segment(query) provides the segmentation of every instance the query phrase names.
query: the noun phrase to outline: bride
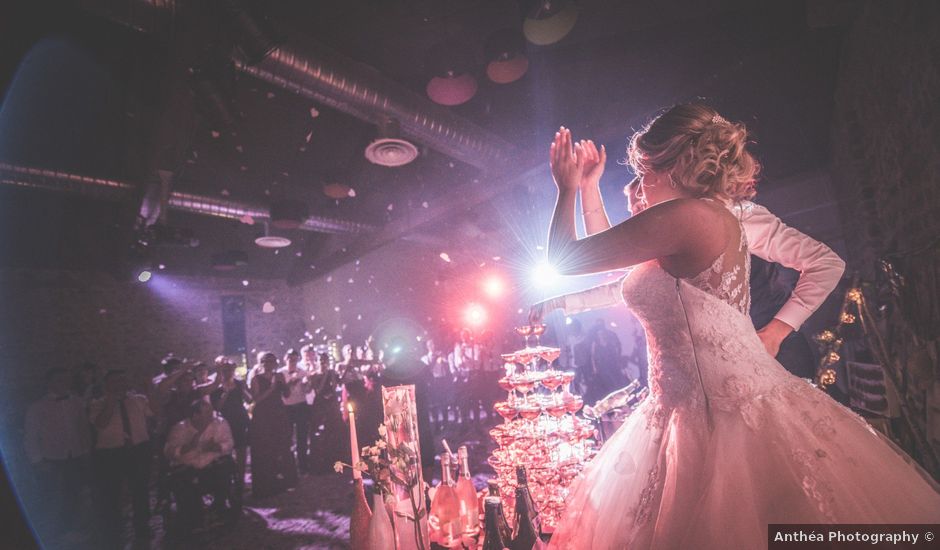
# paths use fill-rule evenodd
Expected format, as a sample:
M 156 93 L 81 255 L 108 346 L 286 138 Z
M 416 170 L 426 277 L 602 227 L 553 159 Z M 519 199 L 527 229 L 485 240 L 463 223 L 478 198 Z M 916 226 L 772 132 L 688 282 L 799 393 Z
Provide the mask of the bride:
M 576 196 L 586 153 L 564 127 L 556 135 L 550 151 L 551 170 L 559 192 L 547 241 L 549 258 L 564 275 L 581 275 L 638 266 L 622 282 L 621 295 L 645 329 L 650 354 L 650 395 L 608 441 L 572 487 L 565 514 L 551 540 L 552 549 L 747 549 L 767 547 L 769 523 L 940 523 L 940 486 L 902 451 L 858 416 L 803 380 L 790 374 L 768 353 L 747 315 L 749 303 L 749 256 L 745 233 L 729 207 L 751 196 L 758 165 L 747 149 L 744 126 L 729 122 L 704 105 L 678 105 L 661 115 L 631 139 L 627 158 L 640 179 L 639 193 L 648 208 L 626 221 L 594 236 L 578 239 L 575 222 Z

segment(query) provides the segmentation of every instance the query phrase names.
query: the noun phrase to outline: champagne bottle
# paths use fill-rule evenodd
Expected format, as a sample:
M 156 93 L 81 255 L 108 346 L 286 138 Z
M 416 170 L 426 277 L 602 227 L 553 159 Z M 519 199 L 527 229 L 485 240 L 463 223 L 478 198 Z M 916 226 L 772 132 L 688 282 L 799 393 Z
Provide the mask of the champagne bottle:
M 452 473 L 450 453 L 441 454 L 442 482 L 437 488 L 431 506 L 429 517 L 430 528 L 435 531 L 438 541 L 442 546 L 451 547 L 459 542 L 462 534 L 460 512 L 460 502 L 456 491 Z
M 488 491 L 488 496 L 493 497 L 500 498 L 500 493 L 498 481 L 497 479 L 487 479 Z
M 513 532 L 505 516 L 501 498 L 500 498 L 497 513 L 497 527 L 502 534 L 503 540 L 507 542 L 511 542 Z M 496 488 L 496 492 L 498 495 L 498 485 Z
M 504 524 L 506 519 L 503 517 L 501 501 L 497 498 L 493 497 L 486 497 L 484 500 L 484 536 L 482 550 L 503 550 L 509 546 L 510 540 L 500 528 L 499 523 L 501 517 Z
M 515 493 L 515 508 L 513 536 L 510 546 L 511 550 L 531 550 L 541 542 L 539 538 L 540 528 L 537 515 L 528 487 L 524 469 L 520 466 L 517 470 L 517 487 Z
M 473 484 L 469 469 L 468 460 L 468 452 L 466 446 L 460 446 L 458 449 L 458 477 L 456 485 L 456 492 L 460 502 L 460 512 L 462 524 L 462 532 L 467 535 L 474 536 L 479 533 L 480 528 L 479 505 L 476 490 Z

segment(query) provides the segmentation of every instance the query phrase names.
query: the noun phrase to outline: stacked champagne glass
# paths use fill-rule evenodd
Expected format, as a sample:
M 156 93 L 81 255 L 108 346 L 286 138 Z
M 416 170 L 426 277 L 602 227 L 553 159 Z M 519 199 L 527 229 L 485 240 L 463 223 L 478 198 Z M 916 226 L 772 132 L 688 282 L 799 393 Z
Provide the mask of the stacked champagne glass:
M 584 403 L 582 397 L 571 392 L 570 386 L 575 376 L 575 372 L 555 370 L 551 365 L 560 355 L 560 349 L 543 346 L 538 342 L 546 326 L 538 324 L 515 328 L 524 339 L 526 348 L 502 355 L 506 374 L 498 380 L 499 386 L 507 392 L 507 399 L 494 404 L 494 409 L 503 419 L 503 423 L 492 429 L 490 434 L 499 446 L 488 460 L 496 472 L 501 494 L 513 494 L 516 487 L 516 467 L 523 466 L 527 472 L 529 488 L 544 531 L 550 533 L 563 511 L 570 484 L 596 452 L 596 434 L 594 424 L 579 415 Z M 509 503 L 503 503 L 506 516 L 512 523 L 514 511 Z

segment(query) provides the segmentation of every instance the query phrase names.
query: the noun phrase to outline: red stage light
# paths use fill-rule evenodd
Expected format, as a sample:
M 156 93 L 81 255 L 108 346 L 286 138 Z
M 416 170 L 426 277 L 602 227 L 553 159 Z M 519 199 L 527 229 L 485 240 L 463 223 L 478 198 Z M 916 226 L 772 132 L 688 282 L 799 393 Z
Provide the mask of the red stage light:
M 483 289 L 486 295 L 490 298 L 496 299 L 502 297 L 505 292 L 505 284 L 502 278 L 497 275 L 490 275 L 483 280 Z
M 484 324 L 487 319 L 487 312 L 480 304 L 472 303 L 466 307 L 464 314 L 464 320 L 468 326 L 478 327 Z

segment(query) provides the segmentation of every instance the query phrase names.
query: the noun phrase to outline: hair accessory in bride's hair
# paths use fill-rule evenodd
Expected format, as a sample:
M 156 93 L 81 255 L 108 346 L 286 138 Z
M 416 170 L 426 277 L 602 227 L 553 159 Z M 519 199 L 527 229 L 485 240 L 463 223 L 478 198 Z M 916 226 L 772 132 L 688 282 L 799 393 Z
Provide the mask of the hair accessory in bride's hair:
M 712 118 L 711 121 L 714 124 L 720 124 L 718 123 L 726 124 L 729 122 L 728 121 L 720 115 L 716 113 Z

